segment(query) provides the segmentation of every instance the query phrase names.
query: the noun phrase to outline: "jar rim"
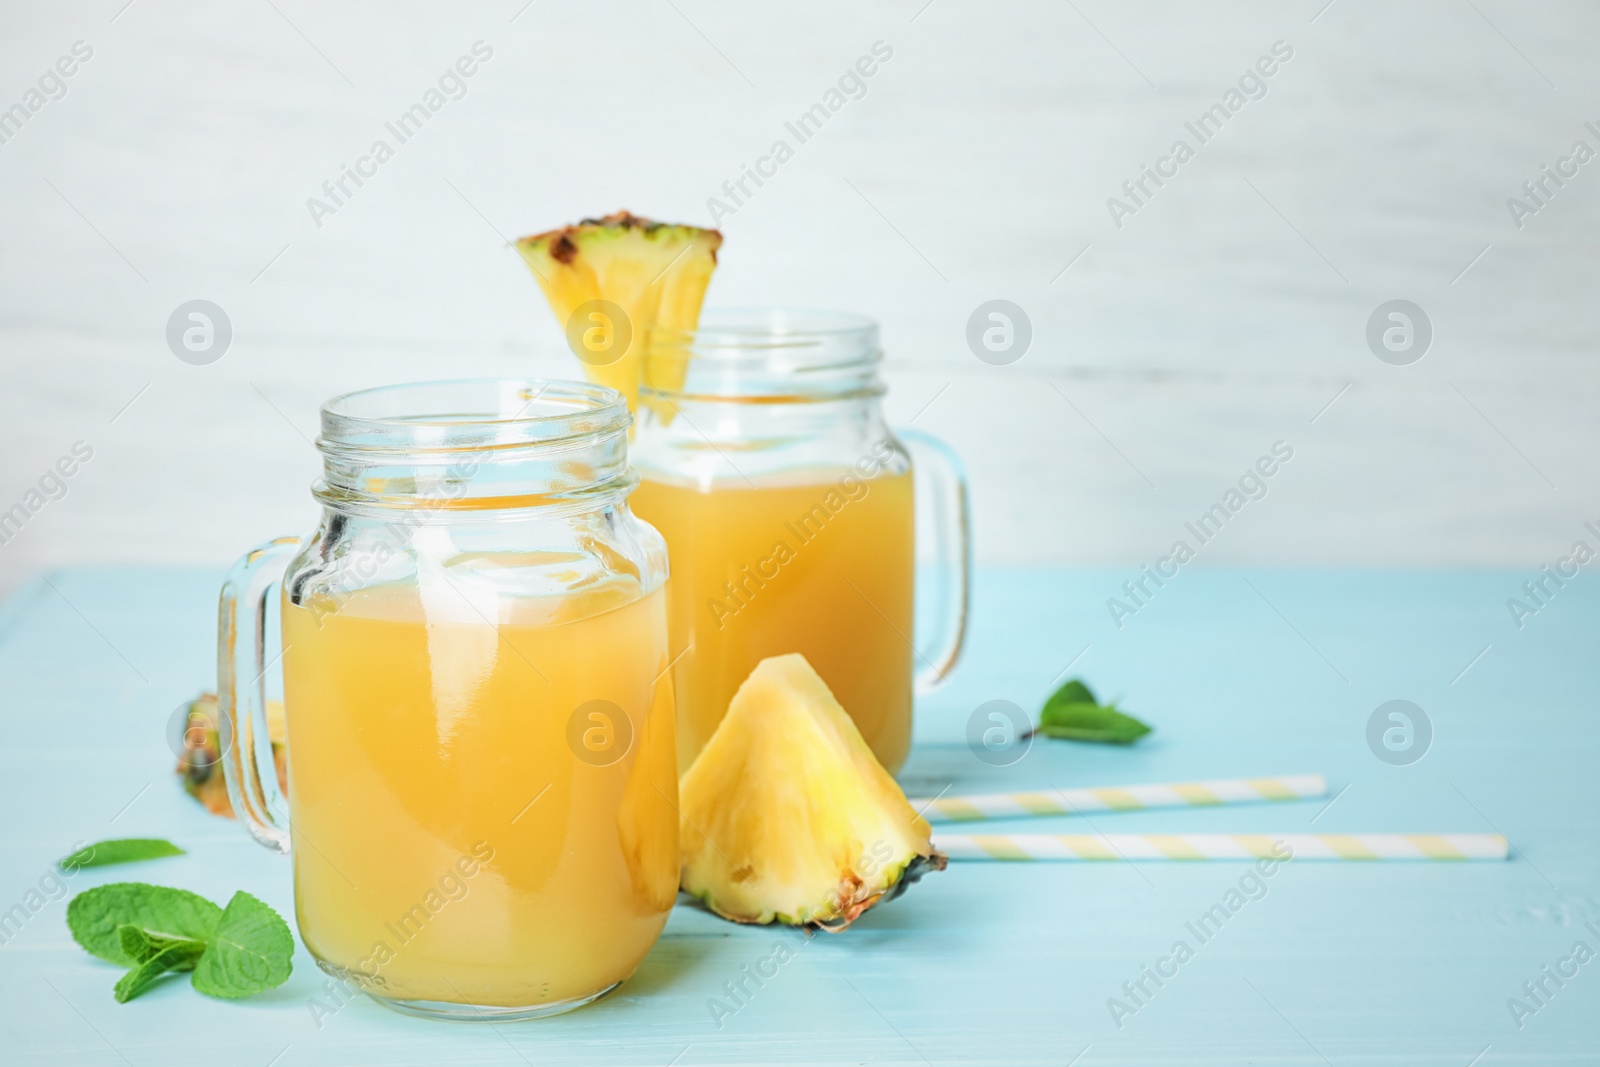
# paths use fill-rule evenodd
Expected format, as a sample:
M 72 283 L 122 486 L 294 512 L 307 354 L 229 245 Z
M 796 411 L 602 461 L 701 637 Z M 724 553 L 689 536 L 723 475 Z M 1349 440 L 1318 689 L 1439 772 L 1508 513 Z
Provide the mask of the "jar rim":
M 632 420 L 624 397 L 616 390 L 594 383 L 557 379 L 505 379 L 479 378 L 396 383 L 353 391 L 331 398 L 321 407 L 321 432 L 316 446 L 325 453 L 385 451 L 445 452 L 559 444 L 626 431 Z
M 876 374 L 882 359 L 877 321 L 854 313 L 780 307 L 707 309 L 695 330 L 653 329 L 647 334 L 641 397 L 647 406 L 657 402 L 791 403 L 869 398 L 883 393 Z

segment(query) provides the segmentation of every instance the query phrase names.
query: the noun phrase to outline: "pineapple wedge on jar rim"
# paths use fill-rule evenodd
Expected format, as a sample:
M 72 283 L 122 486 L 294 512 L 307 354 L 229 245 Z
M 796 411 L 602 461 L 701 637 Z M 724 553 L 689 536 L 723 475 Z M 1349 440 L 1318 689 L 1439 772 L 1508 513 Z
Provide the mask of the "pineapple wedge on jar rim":
M 791 654 L 763 659 L 737 691 L 721 723 L 680 782 L 682 888 L 724 918 L 738 922 L 810 925 L 840 931 L 867 909 L 895 897 L 927 871 L 945 869 L 946 857 L 932 848 L 930 825 L 912 808 L 897 783 L 877 761 L 850 717 L 803 655 Z
M 644 342 L 648 330 L 693 331 L 696 327 L 723 238 L 719 231 L 685 225 L 660 223 L 624 211 L 519 239 L 514 243 L 539 284 L 575 355 L 583 362 L 589 379 L 620 391 L 635 412 L 644 371 Z M 658 382 L 666 391 L 679 388 L 686 365 L 663 367 L 658 373 L 676 376 L 680 380 Z

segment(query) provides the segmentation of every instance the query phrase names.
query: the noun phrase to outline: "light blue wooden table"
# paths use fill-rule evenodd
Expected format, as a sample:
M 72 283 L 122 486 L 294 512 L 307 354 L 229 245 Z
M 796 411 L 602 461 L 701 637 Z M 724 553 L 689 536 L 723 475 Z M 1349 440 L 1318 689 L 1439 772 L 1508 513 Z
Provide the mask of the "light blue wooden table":
M 983 571 L 973 641 L 957 681 L 919 708 L 918 745 L 905 777 L 909 792 L 1086 785 L 1312 771 L 1328 774 L 1336 802 L 1096 817 L 1099 830 L 1502 831 L 1515 845 L 1511 862 L 1463 864 L 1289 864 L 1119 1029 L 1106 1006 L 1240 878 L 1242 864 L 961 865 L 931 878 L 843 935 L 796 944 L 796 957 L 719 1029 L 706 1006 L 724 983 L 790 933 L 734 926 L 682 905 L 637 975 L 604 1003 L 552 1020 L 494 1026 L 415 1021 L 358 999 L 318 1028 L 307 1005 L 325 980 L 302 951 L 284 988 L 240 1004 L 205 999 L 177 980 L 125 1006 L 111 999 L 116 970 L 85 955 L 67 936 L 62 899 L 45 901 L 0 948 L 0 1063 L 13 1064 L 244 1065 L 363 1064 L 1040 1063 L 1550 1064 L 1600 1062 L 1600 959 L 1591 960 L 1518 1026 L 1506 1003 L 1582 941 L 1600 952 L 1600 861 L 1600 729 L 1596 704 L 1600 601 L 1592 576 L 1574 580 L 1518 631 L 1504 604 L 1530 575 L 1510 572 L 1186 571 L 1118 631 L 1103 606 L 1128 575 L 1109 571 Z M 166 835 L 191 849 L 188 857 L 79 874 L 72 889 L 132 877 L 185 886 L 220 901 L 242 887 L 291 912 L 289 863 L 253 845 L 235 825 L 208 816 L 176 786 L 162 729 L 177 703 L 213 682 L 214 572 L 103 569 L 59 572 L 25 587 L 0 611 L 0 804 L 0 909 L 23 902 L 75 839 Z M 1032 710 L 1084 646 L 1074 670 L 1158 728 L 1131 751 L 1049 741 L 1009 768 L 987 768 L 961 742 L 969 713 L 986 699 L 1008 698 Z M 1368 715 L 1392 697 L 1416 701 L 1434 724 L 1431 751 L 1409 767 L 1380 763 L 1364 741 Z M 1088 830 L 1065 819 L 1026 827 Z

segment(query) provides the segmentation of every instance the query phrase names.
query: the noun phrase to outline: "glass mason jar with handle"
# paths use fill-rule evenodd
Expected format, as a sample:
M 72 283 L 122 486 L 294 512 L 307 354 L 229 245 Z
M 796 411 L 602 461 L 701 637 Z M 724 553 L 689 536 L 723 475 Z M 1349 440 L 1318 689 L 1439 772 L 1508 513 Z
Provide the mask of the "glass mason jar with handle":
M 395 1008 L 423 1014 L 498 1019 L 554 1014 L 595 1000 L 631 974 L 658 936 L 677 894 L 678 869 L 673 693 L 668 677 L 665 544 L 626 504 L 637 479 L 626 464 L 630 416 L 621 395 L 604 387 L 569 382 L 463 381 L 394 386 L 339 396 L 322 409 L 321 525 L 309 539 L 279 538 L 246 555 L 229 573 L 220 602 L 219 689 L 226 780 L 235 813 L 258 841 L 293 855 L 296 910 L 302 940 L 323 969 Z M 263 680 L 281 659 L 291 804 L 281 795 L 272 769 Z M 281 611 L 282 650 L 268 650 L 264 631 L 272 601 Z
M 817 668 L 887 770 L 899 770 L 910 748 L 912 696 L 941 685 L 959 658 L 966 622 L 970 567 L 966 484 L 959 463 L 946 446 L 922 433 L 890 431 L 882 414 L 878 330 L 870 319 L 840 313 L 765 309 L 708 311 L 693 333 L 653 333 L 647 340 L 645 375 L 632 459 L 643 480 L 632 506 L 667 539 L 673 576 L 668 588 L 678 702 L 678 765 L 685 770 L 717 727 L 737 687 L 763 657 L 800 651 Z M 933 511 L 940 595 L 929 616 L 936 635 L 931 650 L 914 646 L 915 494 Z

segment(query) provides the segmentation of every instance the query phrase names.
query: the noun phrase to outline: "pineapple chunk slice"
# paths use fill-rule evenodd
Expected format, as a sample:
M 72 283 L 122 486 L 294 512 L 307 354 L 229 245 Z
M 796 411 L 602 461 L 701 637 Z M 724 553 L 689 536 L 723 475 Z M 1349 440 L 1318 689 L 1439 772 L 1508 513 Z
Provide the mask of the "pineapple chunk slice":
M 650 329 L 693 330 L 697 325 L 705 293 L 715 267 L 722 237 L 719 231 L 651 221 L 625 211 L 517 240 L 516 247 L 534 273 L 575 354 L 582 361 L 591 380 L 619 390 L 635 411 L 644 367 L 645 336 Z M 681 385 L 686 366 L 675 360 L 654 384 L 670 391 Z M 612 306 L 595 306 L 601 300 Z
M 932 848 L 930 825 L 912 808 L 898 785 L 876 760 L 853 721 L 803 655 L 791 654 L 763 659 L 737 691 L 721 724 L 680 781 L 682 888 L 724 918 L 739 922 L 813 925 L 832 931 L 843 929 L 868 908 L 896 896 L 926 871 L 943 869 L 947 859 Z

